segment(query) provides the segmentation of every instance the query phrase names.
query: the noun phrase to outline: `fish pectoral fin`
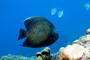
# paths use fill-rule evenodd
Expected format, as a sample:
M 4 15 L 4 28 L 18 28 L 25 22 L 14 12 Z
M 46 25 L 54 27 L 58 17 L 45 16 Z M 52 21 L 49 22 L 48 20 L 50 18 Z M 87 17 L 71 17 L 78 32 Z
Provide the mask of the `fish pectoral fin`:
M 30 47 L 29 39 L 28 38 L 23 42 L 23 46 Z

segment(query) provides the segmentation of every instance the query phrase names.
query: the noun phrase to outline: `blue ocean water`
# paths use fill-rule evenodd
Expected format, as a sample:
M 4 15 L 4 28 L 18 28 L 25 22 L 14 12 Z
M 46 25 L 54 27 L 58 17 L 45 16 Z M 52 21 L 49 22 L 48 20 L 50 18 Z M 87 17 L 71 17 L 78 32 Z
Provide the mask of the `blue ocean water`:
M 37 54 L 36 53 L 36 52 L 40 51 L 44 48 L 46 47 L 39 48 L 23 47 L 19 45 L 27 38 L 21 39 L 23 40 L 18 41 L 19 31 L 20 27 L 21 28 L 25 29 L 24 22 L 20 22 L 23 20 L 31 16 L 39 16 L 47 18 L 48 20 L 52 22 L 58 31 L 59 35 L 59 39 L 53 44 L 47 47 L 50 47 L 51 51 L 51 53 L 55 53 L 60 49 L 58 48 L 63 47 L 67 45 L 69 41 L 71 43 L 76 39 L 77 39 L 81 36 L 85 35 L 86 30 L 89 28 L 90 28 L 90 10 L 86 11 L 84 7 L 85 4 L 89 2 L 90 2 L 89 0 L 0 0 L 0 56 L 6 55 L 8 54 L 21 55 L 30 57 L 28 56 L 33 55 Z M 62 10 L 64 11 L 64 13 L 62 17 L 60 18 L 59 19 L 56 12 L 56 14 L 52 16 L 50 13 L 52 8 L 57 8 L 57 11 Z

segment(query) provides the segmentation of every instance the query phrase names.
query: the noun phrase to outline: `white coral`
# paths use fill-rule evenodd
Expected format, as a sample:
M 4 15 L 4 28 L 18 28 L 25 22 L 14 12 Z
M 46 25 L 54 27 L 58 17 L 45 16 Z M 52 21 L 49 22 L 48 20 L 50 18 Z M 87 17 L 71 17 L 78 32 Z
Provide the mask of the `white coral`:
M 59 55 L 60 60 L 65 59 L 74 60 L 82 57 L 84 53 L 85 54 L 89 54 L 89 52 L 82 46 L 78 44 L 74 44 L 72 45 L 68 45 L 66 48 L 60 49 L 60 57 Z

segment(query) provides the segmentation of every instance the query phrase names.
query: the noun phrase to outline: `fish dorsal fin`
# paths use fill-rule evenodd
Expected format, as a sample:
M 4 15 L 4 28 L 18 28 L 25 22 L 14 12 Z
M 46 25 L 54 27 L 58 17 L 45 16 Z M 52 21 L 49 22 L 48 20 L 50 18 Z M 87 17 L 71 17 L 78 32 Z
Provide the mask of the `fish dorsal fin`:
M 31 18 L 32 17 L 30 17 L 26 18 L 27 19 L 20 21 L 23 22 Z
M 20 21 L 22 22 L 27 21 L 25 20 L 27 19 Z

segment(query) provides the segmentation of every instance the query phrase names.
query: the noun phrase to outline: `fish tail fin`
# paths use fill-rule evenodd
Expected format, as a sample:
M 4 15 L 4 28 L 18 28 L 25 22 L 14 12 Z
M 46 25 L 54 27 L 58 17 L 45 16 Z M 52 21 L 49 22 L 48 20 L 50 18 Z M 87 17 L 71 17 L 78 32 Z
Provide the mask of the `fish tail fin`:
M 26 31 L 24 29 L 20 29 L 19 34 L 18 40 L 22 39 L 22 38 L 26 37 Z

